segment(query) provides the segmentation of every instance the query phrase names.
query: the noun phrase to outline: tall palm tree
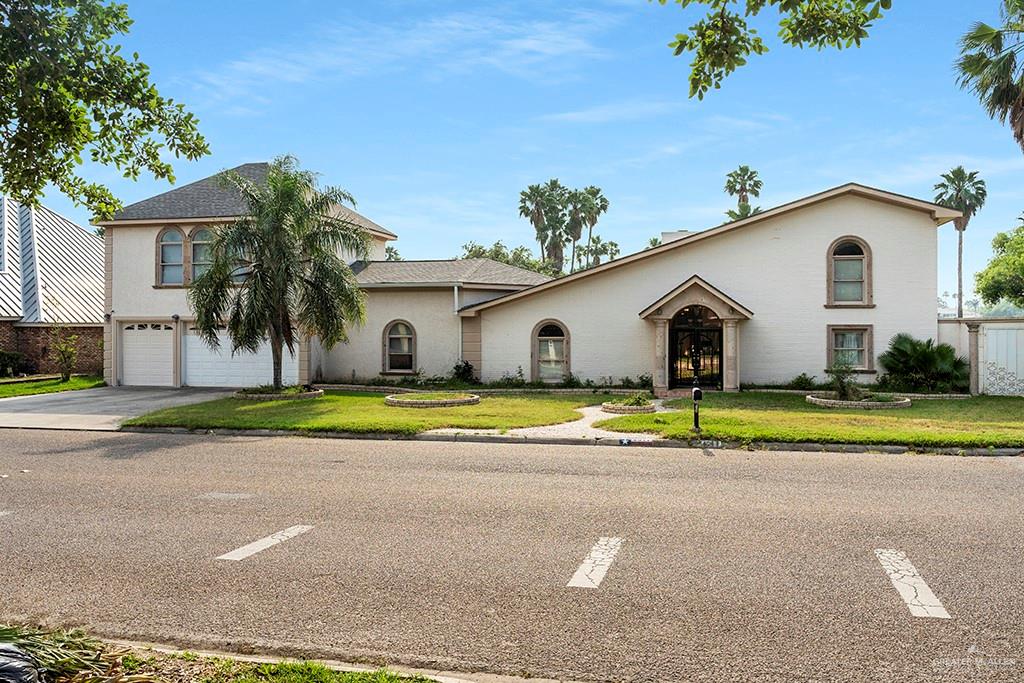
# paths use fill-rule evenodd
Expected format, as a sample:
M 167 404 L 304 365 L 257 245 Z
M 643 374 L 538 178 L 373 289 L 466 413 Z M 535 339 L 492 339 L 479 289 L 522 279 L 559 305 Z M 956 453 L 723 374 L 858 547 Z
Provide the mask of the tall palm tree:
M 587 206 L 589 210 L 585 218 L 588 229 L 588 236 L 587 240 L 588 252 L 586 266 L 591 266 L 590 258 L 593 235 L 593 229 L 596 225 L 600 216 L 608 211 L 609 207 L 609 201 L 603 194 L 601 188 L 594 186 L 588 186 L 583 191 L 592 198 L 592 203 Z
M 737 209 L 730 209 L 725 212 L 730 221 L 735 221 L 743 219 L 762 212 L 761 206 L 753 207 L 747 203 L 740 203 Z
M 263 342 L 269 341 L 273 359 L 273 387 L 281 388 L 283 347 L 294 356 L 299 335 L 316 335 L 327 349 L 347 339 L 346 325 L 365 320 L 364 295 L 341 252 L 347 252 L 364 259 L 369 255 L 369 236 L 337 210 L 344 204 L 355 205 L 351 194 L 334 187 L 318 188 L 315 174 L 299 169 L 296 158 L 284 155 L 270 164 L 266 183 L 256 183 L 234 172 L 223 173 L 223 182 L 239 191 L 248 208 L 247 215 L 218 229 L 210 247 L 212 263 L 207 271 L 193 282 L 187 296 L 196 316 L 195 326 L 201 337 L 213 348 L 219 347 L 218 329 L 225 321 L 233 352 L 241 350 L 255 352 Z
M 571 240 L 572 248 L 569 264 L 572 270 L 576 270 L 576 262 L 577 244 L 582 236 L 583 227 L 587 223 L 587 219 L 594 211 L 594 198 L 585 191 L 577 190 L 570 190 L 566 196 L 567 224 L 568 235 Z
M 933 187 L 936 192 L 935 202 L 960 211 L 963 215 L 953 221 L 958 234 L 957 277 L 958 281 L 957 300 L 957 317 L 963 318 L 963 284 L 962 280 L 963 236 L 970 220 L 984 204 L 987 197 L 986 182 L 978 177 L 978 171 L 967 172 L 963 166 L 957 166 L 941 176 L 942 180 Z
M 1018 144 L 1024 149 L 1024 63 L 1018 58 L 1024 50 L 1024 0 L 1004 0 L 1001 12 L 1002 25 L 998 28 L 980 22 L 973 25 L 970 31 L 961 38 L 961 55 L 956 64 L 960 86 L 974 92 L 991 117 L 1009 125 Z
M 759 197 L 763 184 L 759 177 L 757 172 L 746 165 L 742 165 L 727 175 L 724 190 L 731 196 L 736 196 L 740 207 L 745 204 L 750 205 L 750 196 Z
M 545 193 L 544 206 L 544 213 L 547 236 L 547 260 L 553 271 L 558 275 L 562 272 L 564 265 L 564 246 L 570 242 L 567 225 L 567 199 L 569 191 L 558 179 L 551 179 L 541 187 Z
M 527 218 L 535 230 L 535 235 L 539 246 L 540 262 L 544 264 L 546 256 L 546 245 L 548 234 L 545 218 L 545 208 L 547 201 L 547 192 L 540 184 L 532 184 L 520 193 L 519 213 L 521 217 Z

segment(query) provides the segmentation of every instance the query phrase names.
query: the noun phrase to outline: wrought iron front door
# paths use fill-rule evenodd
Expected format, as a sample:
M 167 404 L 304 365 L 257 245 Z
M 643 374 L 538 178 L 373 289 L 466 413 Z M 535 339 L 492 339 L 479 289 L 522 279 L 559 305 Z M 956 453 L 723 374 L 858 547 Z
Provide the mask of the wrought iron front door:
M 675 328 L 671 329 L 670 360 L 671 387 L 685 387 L 692 386 L 695 375 L 701 387 L 721 388 L 722 374 L 722 328 Z

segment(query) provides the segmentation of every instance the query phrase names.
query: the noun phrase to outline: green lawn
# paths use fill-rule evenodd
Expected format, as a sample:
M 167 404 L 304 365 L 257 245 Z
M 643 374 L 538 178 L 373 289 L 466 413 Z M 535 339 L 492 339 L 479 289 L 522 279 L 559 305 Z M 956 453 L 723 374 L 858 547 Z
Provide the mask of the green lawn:
M 708 392 L 701 406 L 702 437 L 743 442 L 793 442 L 881 444 L 940 447 L 1024 447 L 1024 398 L 984 396 L 961 400 L 920 400 L 907 409 L 871 411 L 822 408 L 808 404 L 802 395 L 763 393 L 726 394 Z M 668 438 L 692 438 L 692 402 L 687 398 L 666 403 L 682 412 L 623 416 L 599 422 L 597 426 L 619 431 L 660 433 Z
M 61 383 L 59 379 L 47 379 L 23 382 L 0 382 L 0 398 L 51 393 L 92 388 L 104 386 L 104 381 L 101 377 L 87 376 L 73 376 L 67 383 Z
M 483 397 L 479 404 L 440 408 L 409 408 L 386 406 L 382 393 L 328 391 L 322 398 L 301 400 L 252 401 L 229 398 L 161 410 L 127 421 L 126 426 L 171 426 L 195 429 L 208 428 L 259 429 L 413 434 L 436 428 L 491 429 L 503 430 L 521 427 L 548 425 L 577 420 L 581 415 L 573 409 L 600 403 L 608 397 L 600 394 L 576 395 L 500 395 Z
M 219 660 L 211 673 L 198 679 L 202 683 L 410 683 L 417 682 L 428 683 L 428 679 L 421 677 L 407 677 L 383 670 L 372 672 L 338 672 L 315 663 L 250 664 L 236 662 L 229 660 Z

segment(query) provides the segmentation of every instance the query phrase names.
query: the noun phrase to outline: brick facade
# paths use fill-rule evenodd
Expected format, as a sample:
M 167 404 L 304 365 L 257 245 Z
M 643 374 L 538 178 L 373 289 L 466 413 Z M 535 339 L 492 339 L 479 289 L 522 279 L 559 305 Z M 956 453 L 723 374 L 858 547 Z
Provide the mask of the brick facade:
M 10 321 L 0 321 L 0 350 L 17 352 L 22 354 L 35 372 L 49 374 L 56 373 L 57 369 L 50 357 L 50 343 L 53 328 L 48 326 L 16 326 Z M 69 327 L 67 332 L 78 336 L 78 361 L 74 372 L 100 375 L 103 370 L 103 325 Z

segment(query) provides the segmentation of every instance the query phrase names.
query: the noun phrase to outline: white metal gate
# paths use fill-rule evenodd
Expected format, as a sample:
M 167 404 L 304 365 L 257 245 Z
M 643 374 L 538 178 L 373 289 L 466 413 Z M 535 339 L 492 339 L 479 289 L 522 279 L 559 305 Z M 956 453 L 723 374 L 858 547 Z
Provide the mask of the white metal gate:
M 983 325 L 984 339 L 981 389 L 983 393 L 995 395 L 1024 395 L 1024 325 L 1008 327 L 993 325 Z

